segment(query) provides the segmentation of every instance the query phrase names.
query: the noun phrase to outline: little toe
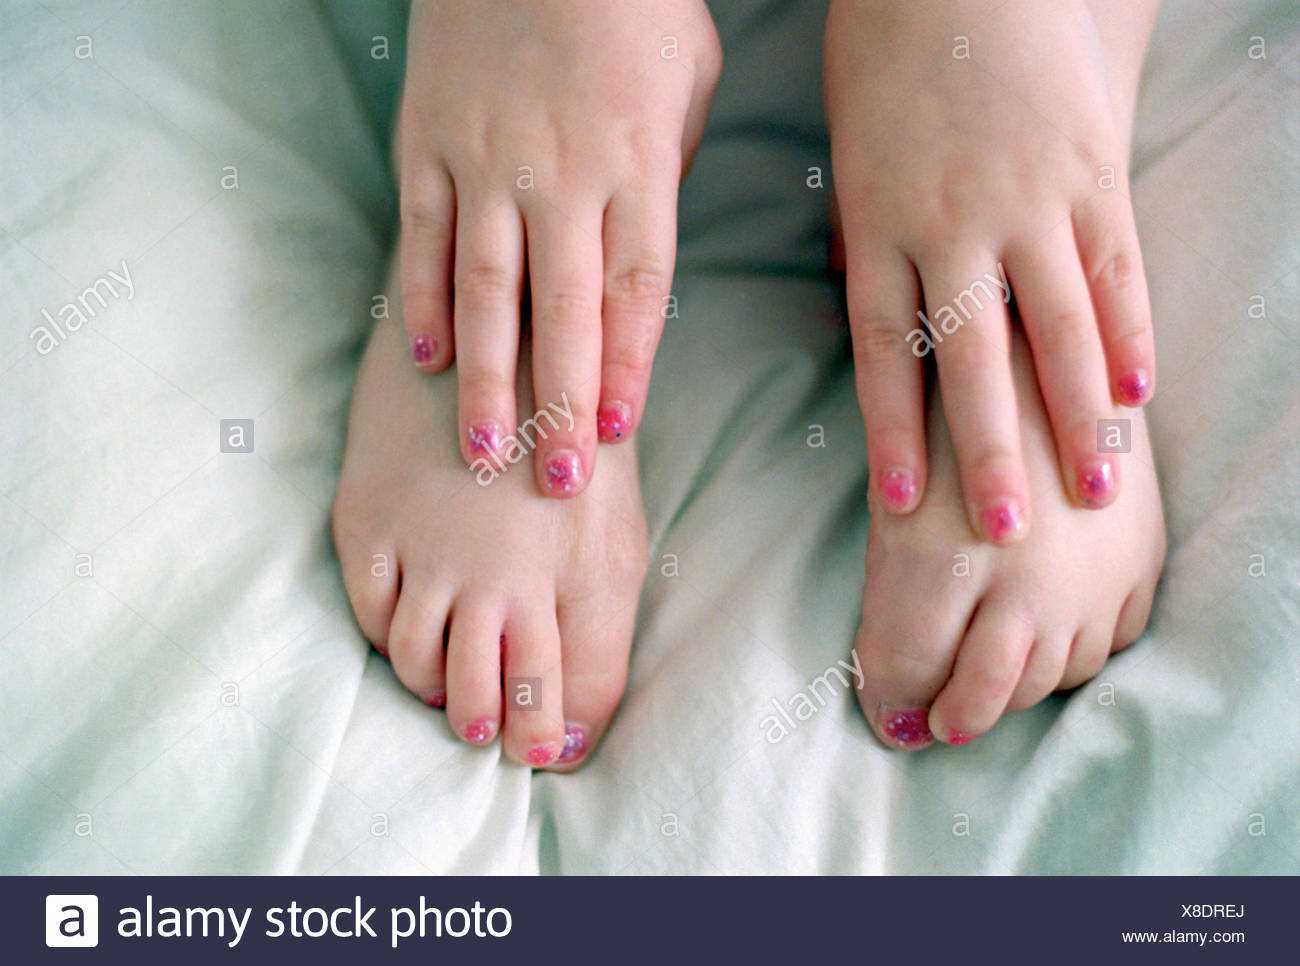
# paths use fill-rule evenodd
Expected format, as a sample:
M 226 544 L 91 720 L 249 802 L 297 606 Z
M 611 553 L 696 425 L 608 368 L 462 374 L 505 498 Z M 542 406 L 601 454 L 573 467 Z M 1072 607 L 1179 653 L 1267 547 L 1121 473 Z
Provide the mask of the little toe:
M 412 575 L 404 582 L 388 636 L 388 651 L 394 672 L 405 687 L 430 706 L 441 707 L 446 703 L 444 640 L 449 594 L 426 580 Z
M 503 646 L 505 714 L 503 746 L 507 756 L 518 763 L 534 767 L 543 767 L 555 761 L 563 750 L 565 740 L 559 634 L 552 609 L 508 622 Z

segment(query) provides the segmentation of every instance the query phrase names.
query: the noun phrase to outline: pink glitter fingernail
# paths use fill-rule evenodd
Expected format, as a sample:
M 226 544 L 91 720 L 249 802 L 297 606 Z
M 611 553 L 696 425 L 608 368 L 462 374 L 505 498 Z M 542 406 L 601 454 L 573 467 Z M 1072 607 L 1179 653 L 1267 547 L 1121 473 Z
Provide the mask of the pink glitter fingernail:
M 497 423 L 488 421 L 471 424 L 467 429 L 467 437 L 471 453 L 477 456 L 485 456 L 498 451 L 501 439 L 501 430 Z
M 586 753 L 588 745 L 588 739 L 586 731 L 580 725 L 566 724 L 566 738 L 564 746 L 558 757 L 559 763 L 568 763 L 579 759 Z
M 934 737 L 928 725 L 928 711 L 921 709 L 903 711 L 887 712 L 883 720 L 883 727 L 887 735 L 896 743 L 902 745 L 917 745 L 933 741 Z
M 917 491 L 917 484 L 912 474 L 908 470 L 895 469 L 887 472 L 881 478 L 880 491 L 885 501 L 892 509 L 901 510 L 910 505 Z
M 597 414 L 597 425 L 599 438 L 605 442 L 616 442 L 630 434 L 631 424 L 630 409 L 625 403 L 615 401 L 603 404 L 599 408 Z
M 552 744 L 539 745 L 530 750 L 527 755 L 527 759 L 530 764 L 536 767 L 541 767 L 549 764 L 554 761 L 557 755 L 556 745 Z
M 464 737 L 470 742 L 476 744 L 484 744 L 491 740 L 495 732 L 496 722 L 493 718 L 481 718 L 464 727 Z
M 1126 406 L 1135 407 L 1141 405 L 1147 396 L 1149 389 L 1149 381 L 1145 370 L 1138 369 L 1122 377 L 1119 381 L 1119 393 L 1121 400 Z
M 1089 507 L 1101 506 L 1109 503 L 1113 498 L 1115 490 L 1114 468 L 1108 460 L 1080 468 L 1078 475 L 1078 488 L 1083 503 Z
M 437 347 L 437 341 L 430 335 L 421 334 L 414 337 L 411 344 L 413 359 L 417 365 L 423 365 L 429 363 L 432 359 Z
M 982 511 L 982 521 L 988 537 L 995 542 L 1003 542 L 1013 537 L 1023 529 L 1023 525 L 1018 508 L 1012 500 L 1004 499 L 989 505 Z
M 546 464 L 546 485 L 548 490 L 558 493 L 571 493 L 581 489 L 584 479 L 581 460 L 576 452 L 566 450 L 553 454 Z

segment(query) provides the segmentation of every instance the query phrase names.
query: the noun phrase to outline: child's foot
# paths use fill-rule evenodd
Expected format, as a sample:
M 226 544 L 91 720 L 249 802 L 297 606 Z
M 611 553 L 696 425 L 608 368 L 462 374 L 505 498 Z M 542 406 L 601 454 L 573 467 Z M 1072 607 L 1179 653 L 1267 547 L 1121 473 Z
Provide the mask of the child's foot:
M 345 458 L 334 507 L 334 535 L 348 592 L 359 625 L 408 688 L 431 706 L 445 706 L 450 727 L 466 742 L 487 745 L 501 732 L 506 755 L 521 764 L 577 768 L 599 740 L 622 694 L 647 550 L 634 447 L 603 448 L 600 472 L 580 499 L 559 502 L 538 494 L 530 458 L 506 449 L 518 461 L 466 469 L 457 444 L 457 389 L 455 373 L 431 377 L 412 367 L 400 319 L 378 323 L 360 368 L 352 406 Z
M 1055 690 L 1074 687 L 1096 676 L 1110 654 L 1134 641 L 1145 627 L 1164 556 L 1165 535 L 1161 504 L 1143 417 L 1140 410 L 1118 410 L 1115 415 L 1130 422 L 1132 451 L 1118 456 L 1128 484 L 1105 514 L 1074 507 L 1063 485 L 1049 425 L 1023 338 L 1017 334 L 1012 343 L 1021 437 L 1037 523 L 1024 541 L 1013 547 L 994 547 L 975 538 L 964 510 L 957 462 L 938 400 L 930 405 L 930 482 L 916 511 L 907 517 L 881 512 L 874 502 L 869 532 L 862 623 L 855 646 L 865 674 L 859 699 L 873 728 L 883 741 L 897 748 L 918 749 L 938 740 L 958 746 L 988 731 L 1003 713 L 1030 707 Z

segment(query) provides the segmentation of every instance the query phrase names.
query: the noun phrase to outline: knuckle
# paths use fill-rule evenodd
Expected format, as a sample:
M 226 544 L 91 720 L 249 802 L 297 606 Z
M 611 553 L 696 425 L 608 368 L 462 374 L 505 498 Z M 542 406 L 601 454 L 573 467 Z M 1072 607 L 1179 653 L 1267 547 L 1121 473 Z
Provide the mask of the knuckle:
M 639 303 L 654 300 L 657 308 L 658 299 L 668 290 L 669 284 L 667 274 L 657 261 L 649 260 L 637 260 L 620 266 L 612 272 L 606 283 L 606 293 L 614 298 L 626 301 Z
M 553 326 L 581 327 L 599 315 L 590 295 L 574 287 L 560 287 L 539 293 L 533 293 L 533 314 L 545 324 Z
M 1095 275 L 1094 284 L 1105 289 L 1114 291 L 1127 289 L 1135 282 L 1138 272 L 1138 260 L 1130 251 L 1122 250 L 1109 256 L 1102 262 Z
M 857 362 L 869 366 L 891 363 L 910 356 L 911 350 L 902 332 L 887 319 L 877 316 L 867 318 L 855 327 L 852 339 Z
M 471 262 L 464 264 L 458 261 L 455 270 L 453 283 L 456 295 L 474 301 L 494 301 L 507 299 L 513 296 L 517 286 L 515 279 L 502 265 L 486 262 Z

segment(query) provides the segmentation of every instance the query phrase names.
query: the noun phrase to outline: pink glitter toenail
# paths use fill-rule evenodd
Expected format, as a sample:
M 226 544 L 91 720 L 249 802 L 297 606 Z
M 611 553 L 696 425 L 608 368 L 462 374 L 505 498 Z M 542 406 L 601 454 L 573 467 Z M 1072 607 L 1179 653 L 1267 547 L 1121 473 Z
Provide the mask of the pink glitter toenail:
M 412 341 L 412 353 L 414 360 L 417 365 L 427 364 L 431 361 L 436 350 L 437 342 L 432 336 L 422 334 L 414 337 Z
M 597 425 L 599 438 L 605 442 L 614 442 L 622 439 L 630 433 L 631 424 L 630 409 L 625 403 L 615 401 L 607 403 L 600 406 L 597 413 Z
M 1084 505 L 1095 506 L 1108 502 L 1115 489 L 1114 471 L 1111 462 L 1102 462 L 1080 469 L 1078 479 L 1079 492 Z
M 928 725 L 928 711 L 920 709 L 887 713 L 882 724 L 887 735 L 897 743 L 903 745 L 914 745 L 931 742 L 934 737 Z
M 1023 527 L 1019 512 L 1014 502 L 1007 500 L 1000 500 L 986 507 L 982 513 L 982 519 L 986 533 L 994 542 L 1001 542 L 1020 532 Z
M 580 489 L 583 482 L 582 464 L 579 455 L 570 451 L 561 451 L 551 457 L 546 466 L 546 487 L 553 492 L 568 493 Z
M 470 425 L 467 429 L 467 436 L 470 452 L 478 456 L 485 456 L 498 451 L 501 439 L 501 429 L 495 422 L 481 422 Z
M 569 724 L 566 728 L 566 738 L 564 746 L 558 758 L 559 763 L 566 763 L 574 761 L 580 758 L 587 752 L 587 733 L 581 726 Z
M 1119 382 L 1120 398 L 1125 405 L 1135 407 L 1142 404 L 1147 395 L 1149 388 L 1149 381 L 1144 370 L 1138 369 L 1122 377 Z
M 481 718 L 467 725 L 464 730 L 464 737 L 470 742 L 476 744 L 484 744 L 492 739 L 495 729 L 496 723 L 494 719 L 488 718 Z
M 387 645 L 380 643 L 378 643 L 373 645 L 376 652 L 383 658 L 389 658 L 389 651 Z
M 557 753 L 556 748 L 554 744 L 538 745 L 530 750 L 527 755 L 527 759 L 530 764 L 537 767 L 545 766 L 555 760 Z
M 954 746 L 961 746 L 970 743 L 975 737 L 959 730 L 949 730 L 947 738 L 947 744 Z
M 444 708 L 447 700 L 445 691 L 433 691 L 421 696 L 422 700 L 429 706 L 435 708 Z
M 880 485 L 880 491 L 886 502 L 893 509 L 900 510 L 909 506 L 917 491 L 917 485 L 912 474 L 905 470 L 895 469 L 887 472 L 883 475 Z

